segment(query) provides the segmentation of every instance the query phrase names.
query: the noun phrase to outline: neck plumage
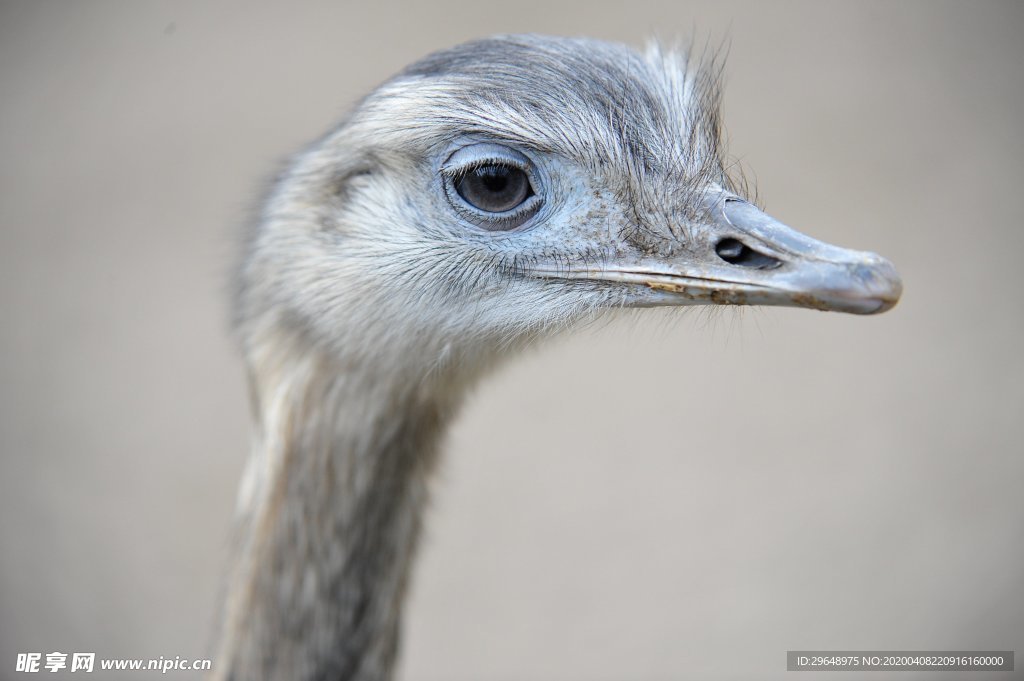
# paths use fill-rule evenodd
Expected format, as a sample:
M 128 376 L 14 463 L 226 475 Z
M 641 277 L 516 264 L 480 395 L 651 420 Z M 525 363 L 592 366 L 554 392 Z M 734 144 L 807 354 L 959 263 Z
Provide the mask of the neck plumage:
M 275 330 L 247 349 L 257 421 L 252 453 L 239 496 L 236 556 L 227 586 L 221 647 L 214 677 L 222 680 L 379 681 L 391 678 L 396 656 L 401 608 L 427 495 L 427 478 L 436 455 L 443 428 L 456 403 L 459 390 L 441 388 L 427 376 L 414 377 L 397 370 L 390 374 L 373 373 L 357 360 L 346 362 L 287 332 Z

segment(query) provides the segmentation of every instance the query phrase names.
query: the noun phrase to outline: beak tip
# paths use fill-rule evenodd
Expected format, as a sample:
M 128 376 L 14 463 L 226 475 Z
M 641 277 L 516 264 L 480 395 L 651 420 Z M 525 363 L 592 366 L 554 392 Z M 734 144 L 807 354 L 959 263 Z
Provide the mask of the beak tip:
M 890 261 L 875 254 L 871 254 L 857 269 L 857 278 L 864 283 L 865 291 L 880 302 L 879 306 L 871 313 L 876 314 L 890 310 L 897 304 L 902 294 L 903 286 L 901 277 L 895 267 Z
M 844 263 L 836 263 L 826 276 L 792 297 L 792 301 L 799 306 L 828 311 L 843 312 L 860 315 L 872 315 L 885 312 L 895 307 L 901 296 L 903 287 L 901 278 L 891 262 L 873 253 L 862 253 Z
M 903 288 L 902 279 L 893 264 L 886 259 L 869 252 L 856 263 L 850 265 L 848 283 L 842 296 L 849 305 L 839 305 L 837 309 L 863 315 L 879 314 L 892 309 L 899 302 Z

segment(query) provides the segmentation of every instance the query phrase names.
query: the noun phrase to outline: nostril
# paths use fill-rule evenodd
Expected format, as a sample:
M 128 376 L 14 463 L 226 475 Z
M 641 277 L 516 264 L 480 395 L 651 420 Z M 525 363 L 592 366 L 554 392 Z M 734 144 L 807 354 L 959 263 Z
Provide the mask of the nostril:
M 771 269 L 781 265 L 781 261 L 773 257 L 761 253 L 750 248 L 735 238 L 725 238 L 718 242 L 715 249 L 718 256 L 727 262 L 734 265 L 756 269 Z
M 728 262 L 734 263 L 736 259 L 741 257 L 746 248 L 742 243 L 735 239 L 727 238 L 719 242 L 716 248 L 718 255 Z

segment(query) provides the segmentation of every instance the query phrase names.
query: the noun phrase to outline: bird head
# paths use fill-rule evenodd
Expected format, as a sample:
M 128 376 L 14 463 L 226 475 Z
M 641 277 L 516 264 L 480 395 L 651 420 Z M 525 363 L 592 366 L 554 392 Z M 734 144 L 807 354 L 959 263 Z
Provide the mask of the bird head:
M 253 317 L 271 315 L 312 331 L 319 338 L 369 357 L 387 347 L 398 348 L 396 358 L 424 353 L 435 358 L 484 340 L 511 342 L 614 308 L 704 305 L 780 305 L 863 314 L 883 312 L 898 302 L 902 284 L 892 264 L 877 255 L 828 245 L 795 231 L 755 207 L 731 178 L 722 147 L 719 117 L 719 69 L 715 60 L 653 47 L 645 53 L 599 41 L 531 36 L 506 36 L 469 43 L 426 57 L 371 93 L 337 127 L 296 158 L 271 194 L 242 272 L 243 302 Z

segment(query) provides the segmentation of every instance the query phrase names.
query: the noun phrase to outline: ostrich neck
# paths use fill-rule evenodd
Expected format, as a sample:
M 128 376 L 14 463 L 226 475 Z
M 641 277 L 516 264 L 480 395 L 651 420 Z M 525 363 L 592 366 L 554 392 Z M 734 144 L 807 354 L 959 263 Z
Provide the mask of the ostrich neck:
M 447 416 L 455 400 L 400 371 L 370 374 L 359 361 L 333 357 L 290 335 L 276 332 L 266 341 L 249 349 L 250 376 L 257 421 L 252 453 L 239 496 L 237 552 L 228 584 L 217 678 L 243 680 L 383 681 L 391 678 L 397 649 L 401 606 L 427 495 L 427 478 Z

